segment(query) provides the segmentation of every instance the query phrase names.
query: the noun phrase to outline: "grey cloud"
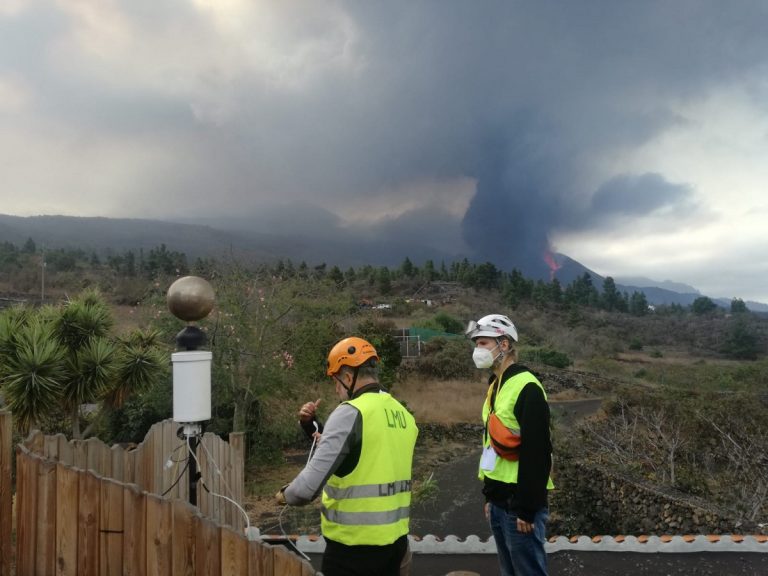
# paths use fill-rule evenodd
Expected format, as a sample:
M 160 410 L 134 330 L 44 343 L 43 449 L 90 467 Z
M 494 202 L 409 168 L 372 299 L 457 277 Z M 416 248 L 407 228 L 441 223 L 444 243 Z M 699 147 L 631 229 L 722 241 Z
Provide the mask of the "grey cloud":
M 588 186 L 595 159 L 615 149 L 633 149 L 681 121 L 668 102 L 704 95 L 716 86 L 762 78 L 768 61 L 768 4 L 758 0 L 729 4 L 718 1 L 519 2 L 495 1 L 481 3 L 437 0 L 429 2 L 339 3 L 357 29 L 350 48 L 360 63 L 353 70 L 339 69 L 313 79 L 297 90 L 274 89 L 246 67 L 235 77 L 221 63 L 196 69 L 198 92 L 118 94 L 104 86 L 70 85 L 60 76 L 48 79 L 51 94 L 66 93 L 75 103 L 82 88 L 80 105 L 60 106 L 77 121 L 94 122 L 92 111 L 111 129 L 153 131 L 193 142 L 178 155 L 176 171 L 165 170 L 152 185 L 167 195 L 210 194 L 210 215 L 258 209 L 266 200 L 311 201 L 319 206 L 424 179 L 475 178 L 478 189 L 460 226 L 462 237 L 451 243 L 439 231 L 457 229 L 450 217 L 437 211 L 410 213 L 375 227 L 379 238 L 408 237 L 415 242 L 429 234 L 456 250 L 466 241 L 474 258 L 547 274 L 541 258 L 554 228 L 597 226 L 607 214 L 633 216 L 691 201 L 686 185 L 667 182 L 664 175 L 618 176 L 594 192 Z M 174 11 L 155 2 L 123 2 L 135 19 L 161 35 L 177 17 L 190 28 L 189 42 L 210 41 L 212 50 L 219 48 L 210 24 L 199 13 Z M 323 34 L 318 22 L 310 17 L 304 24 L 316 34 Z M 192 111 L 210 106 L 210 122 Z M 326 229 L 343 232 L 343 226 L 331 223 Z M 303 23 L 300 6 L 294 16 Z M 439 228 L 441 217 L 450 225 Z
M 692 197 L 693 190 L 689 185 L 668 182 L 660 174 L 647 173 L 642 175 L 623 175 L 615 177 L 600 186 L 592 197 L 589 213 L 591 218 L 595 221 L 613 217 L 632 218 L 647 216 L 659 211 L 667 210 L 675 214 L 682 210 L 689 212 L 695 208 L 695 203 Z
M 467 253 L 468 248 L 461 240 L 461 219 L 443 210 L 438 206 L 430 206 L 409 211 L 398 217 L 389 219 L 384 219 L 371 225 L 366 226 L 369 236 L 379 242 L 382 248 L 394 243 L 413 246 L 407 254 L 422 260 L 429 257 L 429 253 L 446 257 L 454 257 Z M 401 254 L 395 258 L 402 260 L 405 255 Z

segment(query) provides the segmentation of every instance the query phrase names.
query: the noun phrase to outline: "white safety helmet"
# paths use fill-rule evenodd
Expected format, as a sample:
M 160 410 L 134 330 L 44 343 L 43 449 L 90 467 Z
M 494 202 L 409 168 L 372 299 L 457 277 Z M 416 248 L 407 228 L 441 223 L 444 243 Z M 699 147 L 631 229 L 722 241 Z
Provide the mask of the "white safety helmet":
M 481 318 L 477 322 L 470 321 L 465 333 L 468 338 L 473 340 L 480 337 L 486 337 L 497 338 L 505 336 L 510 338 L 517 343 L 518 335 L 517 330 L 512 321 L 506 316 L 498 314 L 491 314 Z

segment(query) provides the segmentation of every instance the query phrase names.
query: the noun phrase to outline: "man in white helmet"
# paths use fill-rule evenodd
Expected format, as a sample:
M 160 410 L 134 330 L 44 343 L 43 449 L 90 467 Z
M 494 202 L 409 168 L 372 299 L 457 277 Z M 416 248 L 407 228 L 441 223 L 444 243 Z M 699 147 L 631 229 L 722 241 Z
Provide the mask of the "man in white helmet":
M 545 526 L 548 517 L 547 492 L 554 487 L 550 476 L 551 462 L 550 414 L 545 391 L 537 378 L 525 367 L 517 363 L 517 331 L 510 318 L 499 314 L 491 314 L 469 324 L 466 334 L 474 344 L 473 359 L 478 369 L 490 369 L 489 387 L 482 414 L 484 424 L 483 449 L 479 469 L 479 477 L 484 483 L 483 491 L 486 501 L 484 510 L 496 542 L 502 576 L 546 575 Z

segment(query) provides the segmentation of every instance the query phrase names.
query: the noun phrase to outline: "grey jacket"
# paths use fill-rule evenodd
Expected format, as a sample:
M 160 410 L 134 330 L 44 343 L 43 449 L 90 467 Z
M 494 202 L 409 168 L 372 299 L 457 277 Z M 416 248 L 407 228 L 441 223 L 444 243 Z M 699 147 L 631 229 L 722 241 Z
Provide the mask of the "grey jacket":
M 327 421 L 313 457 L 295 479 L 284 490 L 285 501 L 291 505 L 305 505 L 316 498 L 331 475 L 343 476 L 354 470 L 359 460 L 362 443 L 363 424 L 361 412 L 350 404 L 342 403 L 332 412 Z M 356 397 L 364 393 L 378 393 L 383 392 L 378 385 L 369 385 L 357 391 Z

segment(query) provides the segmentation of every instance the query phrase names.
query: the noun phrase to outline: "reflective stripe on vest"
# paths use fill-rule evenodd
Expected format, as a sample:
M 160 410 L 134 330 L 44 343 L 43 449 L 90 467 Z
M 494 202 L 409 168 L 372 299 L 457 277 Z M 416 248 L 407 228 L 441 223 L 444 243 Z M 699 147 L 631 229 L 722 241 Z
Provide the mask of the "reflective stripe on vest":
M 409 506 L 405 506 L 397 509 L 383 512 L 343 512 L 336 510 L 329 510 L 323 507 L 321 510 L 328 520 L 339 524 L 348 525 L 364 526 L 383 525 L 395 523 L 399 520 L 409 518 Z
M 413 452 L 418 431 L 412 415 L 388 393 L 369 392 L 347 402 L 359 410 L 362 418 L 362 449 L 356 468 L 344 477 L 332 475 L 324 487 L 322 495 L 321 523 L 323 535 L 332 540 L 348 545 L 388 545 L 409 532 L 409 515 L 411 496 L 411 467 Z
M 342 499 L 367 498 L 381 496 L 387 496 L 411 491 L 411 480 L 403 480 L 384 484 L 375 484 L 360 486 L 352 486 L 345 488 L 337 488 L 325 485 L 324 492 L 330 498 L 338 500 Z

